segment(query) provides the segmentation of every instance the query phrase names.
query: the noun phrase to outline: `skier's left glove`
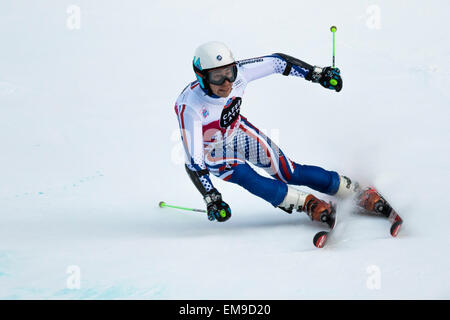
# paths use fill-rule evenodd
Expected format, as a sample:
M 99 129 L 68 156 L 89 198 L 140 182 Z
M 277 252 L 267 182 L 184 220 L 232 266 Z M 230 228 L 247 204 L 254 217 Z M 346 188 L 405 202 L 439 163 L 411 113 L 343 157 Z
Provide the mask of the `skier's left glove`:
M 219 222 L 223 222 L 227 220 L 231 217 L 231 210 L 228 204 L 223 201 L 220 193 L 215 189 L 210 190 L 204 197 L 205 202 L 207 206 L 207 215 L 209 220 L 212 221 L 216 220 Z
M 318 82 L 322 86 L 328 89 L 334 90 L 338 92 L 342 90 L 343 82 L 340 74 L 340 70 L 338 68 L 328 67 L 322 68 L 315 66 L 311 72 L 312 72 L 311 76 L 309 77 L 312 82 Z

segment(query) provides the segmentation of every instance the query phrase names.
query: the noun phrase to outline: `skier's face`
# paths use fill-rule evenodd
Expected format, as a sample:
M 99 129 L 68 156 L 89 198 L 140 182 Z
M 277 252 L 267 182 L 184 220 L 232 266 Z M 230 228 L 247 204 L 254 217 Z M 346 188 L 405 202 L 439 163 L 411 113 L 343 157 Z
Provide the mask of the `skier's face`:
M 211 89 L 213 93 L 214 94 L 220 97 L 229 97 L 227 96 L 231 93 L 232 87 L 232 82 L 231 84 L 228 80 L 224 80 L 226 81 L 221 85 L 220 86 L 216 85 L 210 84 Z
M 211 89 L 215 95 L 222 97 L 227 97 L 231 92 L 232 88 L 232 84 L 235 80 L 237 75 L 237 69 L 235 65 L 229 65 L 222 68 L 215 69 L 208 72 L 208 81 L 210 85 Z

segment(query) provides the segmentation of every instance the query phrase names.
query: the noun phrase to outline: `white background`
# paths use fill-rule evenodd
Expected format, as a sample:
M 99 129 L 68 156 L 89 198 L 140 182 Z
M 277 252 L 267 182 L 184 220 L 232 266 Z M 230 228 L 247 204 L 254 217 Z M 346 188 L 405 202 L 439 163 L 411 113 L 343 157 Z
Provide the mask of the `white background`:
M 145 1 L 6 1 L 0 3 L 0 299 L 299 299 L 409 299 L 450 298 L 448 210 L 449 153 L 449 44 L 446 23 L 450 9 L 449 1 L 319 1 Z M 374 184 L 401 214 L 406 222 L 397 240 L 389 237 L 389 223 L 382 218 L 354 215 L 345 203 L 340 205 L 340 223 L 330 247 L 318 250 L 312 244 L 312 236 L 322 228 L 300 213 L 288 215 L 237 186 L 212 178 L 215 185 L 232 208 L 233 218 L 224 224 L 209 222 L 202 214 L 158 208 L 158 202 L 203 208 L 203 200 L 185 173 L 173 102 L 188 82 L 193 81 L 192 56 L 197 45 L 214 39 L 227 43 L 238 60 L 282 51 L 314 65 L 331 65 L 332 45 L 331 25 L 336 25 L 336 64 L 341 70 L 345 85 L 339 94 L 298 78 L 273 76 L 249 84 L 240 110 L 251 122 L 275 138 L 285 153 L 297 163 L 317 165 L 346 175 L 365 184 Z M 74 23 L 73 4 L 80 9 L 79 30 Z

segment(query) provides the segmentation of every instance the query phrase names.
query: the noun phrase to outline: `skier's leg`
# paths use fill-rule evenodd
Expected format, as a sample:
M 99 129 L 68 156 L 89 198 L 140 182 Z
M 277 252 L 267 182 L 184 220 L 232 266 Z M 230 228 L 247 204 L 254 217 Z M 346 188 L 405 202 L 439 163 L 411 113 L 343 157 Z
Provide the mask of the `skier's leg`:
M 208 168 L 213 174 L 222 179 L 239 185 L 255 195 L 271 203 L 274 207 L 278 207 L 289 213 L 293 211 L 303 211 L 315 221 L 328 222 L 332 211 L 332 205 L 319 199 L 312 195 L 293 188 L 281 181 L 261 176 L 246 163 L 238 163 L 231 161 L 233 163 L 210 165 L 206 162 Z
M 265 178 L 259 175 L 248 165 L 246 166 L 238 165 L 232 174 L 228 172 L 215 174 L 218 176 L 239 184 L 254 194 L 258 195 L 258 191 L 262 186 L 257 185 L 263 183 L 262 178 L 269 184 L 277 184 L 275 180 L 284 184 L 289 181 L 279 169 L 283 163 L 280 166 L 278 154 L 271 146 L 271 141 L 256 128 L 243 125 L 239 130 L 233 141 L 228 147 L 233 146 L 232 149 L 240 154 L 240 158 L 249 161 L 259 167 L 263 168 L 277 180 Z M 312 195 L 295 189 L 291 187 L 284 187 L 284 197 L 281 202 L 278 196 L 276 202 L 271 203 L 290 213 L 294 210 L 306 212 L 313 220 L 325 221 L 324 218 L 331 213 L 332 209 L 330 204 L 318 199 Z M 237 156 L 234 152 L 233 156 Z M 224 152 L 229 154 L 231 152 Z
M 329 171 L 317 166 L 303 165 L 294 162 L 287 157 L 285 155 L 280 148 L 248 121 L 245 117 L 241 116 L 241 131 L 245 134 L 240 139 L 244 141 L 240 143 L 241 147 L 245 152 L 246 159 L 257 166 L 263 168 L 272 176 L 278 180 L 289 184 L 307 186 L 314 190 L 334 196 L 338 198 L 353 198 L 360 207 L 370 212 L 388 215 L 390 206 L 375 188 L 371 187 L 361 188 L 358 183 L 334 171 Z
M 288 183 L 306 185 L 314 189 L 334 196 L 340 199 L 351 198 L 355 201 L 356 205 L 364 209 L 368 212 L 379 214 L 389 217 L 392 209 L 388 202 L 384 199 L 376 189 L 372 187 L 361 188 L 358 182 L 354 182 L 349 178 L 332 171 L 327 171 L 319 167 L 299 165 L 294 163 L 295 167 L 294 173 Z
M 339 191 L 340 179 L 339 174 L 333 171 L 329 171 L 317 166 L 305 165 L 301 165 L 290 160 L 273 141 L 248 121 L 245 117 L 241 116 L 241 129 L 245 134 L 245 140 L 240 144 L 245 153 L 246 159 L 255 165 L 264 169 L 272 176 L 278 180 L 290 184 L 309 187 L 314 190 L 331 195 L 335 194 Z
M 348 198 L 352 198 L 358 206 L 370 212 L 378 214 L 382 214 L 388 217 L 390 213 L 390 206 L 375 188 L 371 187 L 361 188 L 358 182 L 354 182 L 349 178 L 332 171 L 328 171 L 319 167 L 313 166 L 301 165 L 294 163 L 294 171 L 287 183 L 299 185 L 305 185 L 313 189 L 336 197 L 341 199 Z
M 238 157 L 216 157 L 214 150 L 212 153 L 208 153 L 205 158 L 205 163 L 209 171 L 214 175 L 222 180 L 238 184 L 239 185 L 253 194 L 269 202 L 274 206 L 278 206 L 282 202 L 286 195 L 287 191 L 287 185 L 281 181 L 261 176 L 254 170 L 243 160 Z

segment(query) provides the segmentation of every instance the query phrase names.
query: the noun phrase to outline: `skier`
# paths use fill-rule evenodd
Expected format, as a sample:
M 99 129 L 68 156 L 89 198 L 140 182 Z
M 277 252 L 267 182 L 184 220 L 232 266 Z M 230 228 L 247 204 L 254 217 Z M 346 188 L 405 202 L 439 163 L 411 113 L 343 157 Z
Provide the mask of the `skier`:
M 361 189 L 357 183 L 342 175 L 316 166 L 298 164 L 287 157 L 281 149 L 246 118 L 239 113 L 245 88 L 249 82 L 277 73 L 286 76 L 300 77 L 331 90 L 341 91 L 343 84 L 339 68 L 313 66 L 300 60 L 285 54 L 279 53 L 245 60 L 235 61 L 232 53 L 226 45 L 220 42 L 208 42 L 198 47 L 194 53 L 193 66 L 197 80 L 191 83 L 182 91 L 175 104 L 175 111 L 177 115 L 186 157 L 185 168 L 190 178 L 203 197 L 206 204 L 208 219 L 222 222 L 231 218 L 231 210 L 211 181 L 210 173 L 223 180 L 237 184 L 286 212 L 303 211 L 313 220 L 333 224 L 335 205 L 324 201 L 311 194 L 296 189 L 289 185 L 307 186 L 316 191 L 341 198 L 353 196 L 361 207 L 369 211 L 389 215 L 386 211 L 387 203 L 374 188 Z M 249 166 L 248 162 L 268 172 L 274 179 L 261 176 Z

